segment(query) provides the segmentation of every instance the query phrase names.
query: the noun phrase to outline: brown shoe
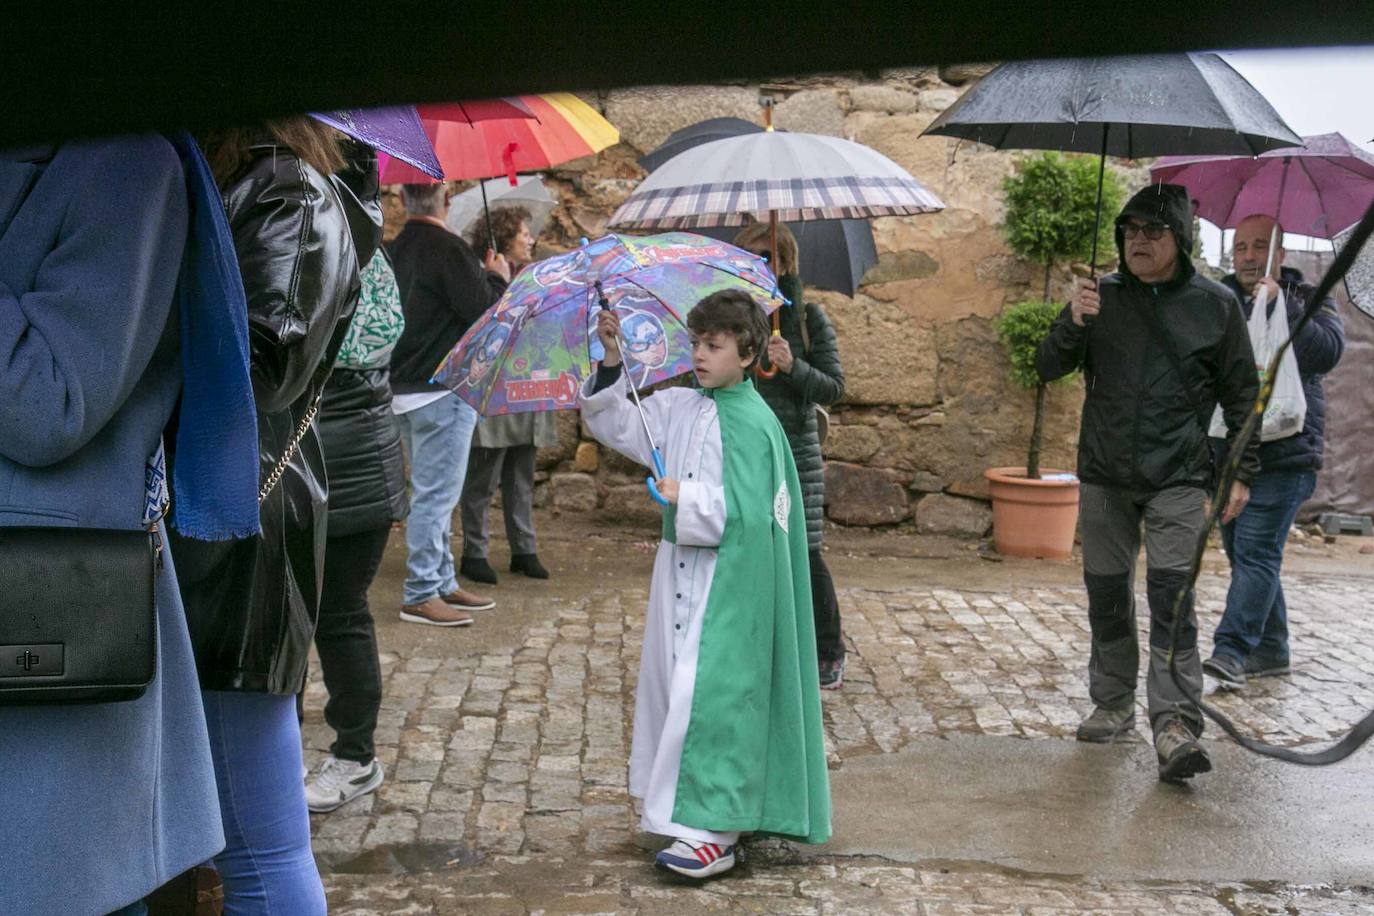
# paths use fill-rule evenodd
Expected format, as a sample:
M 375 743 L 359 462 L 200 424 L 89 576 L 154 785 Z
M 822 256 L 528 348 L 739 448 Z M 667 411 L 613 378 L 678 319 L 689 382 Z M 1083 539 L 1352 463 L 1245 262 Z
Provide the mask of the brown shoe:
M 443 602 L 466 611 L 485 610 L 494 608 L 496 602 L 491 598 L 466 591 L 460 587 L 451 593 L 439 596 Z
M 454 627 L 471 625 L 474 621 L 472 616 L 464 611 L 450 606 L 438 597 L 434 596 L 417 605 L 403 605 L 400 614 L 401 621 L 439 626 Z

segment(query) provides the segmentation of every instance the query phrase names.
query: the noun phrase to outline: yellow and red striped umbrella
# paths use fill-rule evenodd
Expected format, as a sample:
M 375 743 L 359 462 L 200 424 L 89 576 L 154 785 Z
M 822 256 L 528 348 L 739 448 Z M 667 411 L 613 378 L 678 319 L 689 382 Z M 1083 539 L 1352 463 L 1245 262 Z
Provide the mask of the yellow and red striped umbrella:
M 513 180 L 516 173 L 544 169 L 601 151 L 619 141 L 618 131 L 590 106 L 569 92 L 510 97 L 501 101 L 511 106 L 508 116 L 483 117 L 493 112 L 479 113 L 475 103 L 416 106 L 448 180 L 477 179 L 506 175 Z M 383 183 L 428 183 L 434 180 L 408 164 L 389 157 L 382 164 L 381 179 Z M 529 116 L 515 109 L 516 105 L 529 111 Z

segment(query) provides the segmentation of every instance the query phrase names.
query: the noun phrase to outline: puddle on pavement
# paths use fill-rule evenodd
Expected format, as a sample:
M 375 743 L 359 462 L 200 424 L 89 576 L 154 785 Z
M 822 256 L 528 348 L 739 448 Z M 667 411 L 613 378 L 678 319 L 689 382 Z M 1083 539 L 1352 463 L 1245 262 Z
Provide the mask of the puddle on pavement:
M 449 843 L 409 843 L 378 846 L 358 854 L 336 857 L 318 856 L 322 873 L 388 875 L 417 874 L 471 866 L 480 861 L 482 856 L 464 845 Z

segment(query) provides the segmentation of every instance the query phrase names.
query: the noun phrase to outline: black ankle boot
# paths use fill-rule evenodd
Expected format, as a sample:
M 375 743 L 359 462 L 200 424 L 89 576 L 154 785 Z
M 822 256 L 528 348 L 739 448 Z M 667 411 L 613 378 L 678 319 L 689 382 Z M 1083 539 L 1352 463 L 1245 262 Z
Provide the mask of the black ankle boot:
M 497 575 L 485 557 L 462 557 L 460 564 L 460 575 L 473 581 L 488 584 L 497 584 Z
M 540 562 L 536 554 L 517 554 L 511 556 L 510 571 L 522 573 L 528 577 L 536 579 L 549 579 L 549 572 Z

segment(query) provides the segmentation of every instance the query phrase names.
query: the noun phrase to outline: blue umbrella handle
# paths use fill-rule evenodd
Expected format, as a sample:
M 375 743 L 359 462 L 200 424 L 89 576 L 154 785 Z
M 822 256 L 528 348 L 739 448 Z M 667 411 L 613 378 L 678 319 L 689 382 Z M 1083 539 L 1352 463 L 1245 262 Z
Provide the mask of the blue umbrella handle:
M 646 478 L 646 485 L 649 492 L 654 501 L 663 506 L 668 506 L 669 502 L 659 491 L 657 487 L 657 480 L 666 476 L 661 454 L 657 447 L 651 449 L 651 455 L 655 471 L 654 475 Z

